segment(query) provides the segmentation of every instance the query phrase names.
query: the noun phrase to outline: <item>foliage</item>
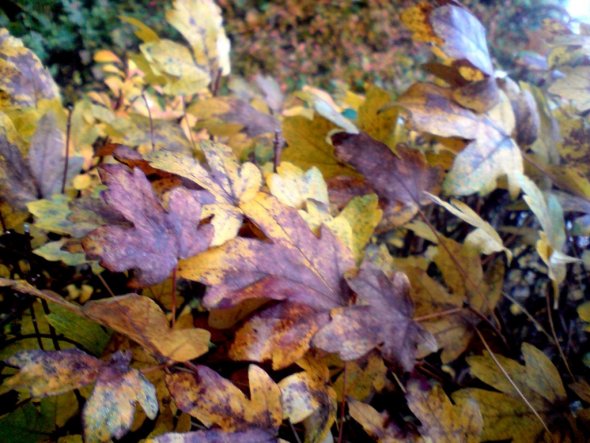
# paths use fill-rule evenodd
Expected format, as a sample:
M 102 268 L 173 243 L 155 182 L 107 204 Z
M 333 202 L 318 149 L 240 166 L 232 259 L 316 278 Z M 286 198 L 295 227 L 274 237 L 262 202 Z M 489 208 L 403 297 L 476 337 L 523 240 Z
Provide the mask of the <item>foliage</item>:
M 6 30 L 0 30 L 0 213 L 2 226 L 0 280 L 3 331 L 0 440 L 105 442 L 121 438 L 159 442 L 396 441 L 581 441 L 590 424 L 590 389 L 587 378 L 588 281 L 571 282 L 590 267 L 587 250 L 590 210 L 590 177 L 587 158 L 589 28 L 574 30 L 558 21 L 545 22 L 548 51 L 545 86 L 516 82 L 495 72 L 482 23 L 458 2 L 412 4 L 400 15 L 416 42 L 428 42 L 434 57 L 425 67 L 435 78 L 391 93 L 372 85 L 363 95 L 343 87 L 335 97 L 310 85 L 287 97 L 273 78 L 232 79 L 230 96 L 220 95 L 230 74 L 230 46 L 219 6 L 211 0 L 174 0 L 164 15 L 174 41 L 133 17 L 122 17 L 139 39 L 136 50 L 118 54 L 103 47 L 93 55 L 105 84 L 87 92 L 68 110 L 55 83 L 38 58 Z M 528 266 L 538 269 L 532 290 L 512 276 Z

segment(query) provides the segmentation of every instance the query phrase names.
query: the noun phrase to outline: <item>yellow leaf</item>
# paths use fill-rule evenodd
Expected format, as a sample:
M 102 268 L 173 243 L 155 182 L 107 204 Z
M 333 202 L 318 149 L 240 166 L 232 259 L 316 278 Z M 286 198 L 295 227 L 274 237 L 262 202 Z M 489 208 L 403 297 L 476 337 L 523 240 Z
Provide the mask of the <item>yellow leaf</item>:
M 159 41 L 159 37 L 155 31 L 154 31 L 143 22 L 135 18 L 127 16 L 119 16 L 119 19 L 124 22 L 130 24 L 135 27 L 135 35 L 143 41 L 144 43 L 155 42 Z
M 565 77 L 557 79 L 549 88 L 549 92 L 556 94 L 566 99 L 571 100 L 579 112 L 584 112 L 590 108 L 590 67 L 586 66 L 578 66 L 574 67 L 566 67 L 559 69 L 564 73 Z
M 120 59 L 114 52 L 107 50 L 100 50 L 94 53 L 94 61 L 98 63 L 111 63 L 122 64 L 122 63 Z
M 217 6 L 213 0 L 174 0 L 173 8 L 166 13 L 166 20 L 180 32 L 192 47 L 194 57 L 198 65 L 207 68 L 208 74 L 214 76 L 219 68 L 223 75 L 228 75 L 230 71 L 230 60 L 229 56 L 230 42 L 222 25 L 221 9 Z

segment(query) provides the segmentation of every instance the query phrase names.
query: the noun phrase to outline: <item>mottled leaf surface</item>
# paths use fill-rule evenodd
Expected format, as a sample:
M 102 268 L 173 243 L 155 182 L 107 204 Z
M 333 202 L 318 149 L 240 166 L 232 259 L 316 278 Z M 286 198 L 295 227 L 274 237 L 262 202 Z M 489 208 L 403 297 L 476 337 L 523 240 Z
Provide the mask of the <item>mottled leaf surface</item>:
M 92 231 L 83 241 L 83 247 L 90 258 L 98 258 L 103 266 L 113 271 L 122 271 L 134 269 L 138 272 L 132 284 L 138 286 L 148 286 L 164 280 L 177 264 L 177 259 L 191 256 L 206 249 L 213 235 L 212 226 L 198 226 L 201 209 L 201 193 L 177 187 L 168 194 L 168 210 L 164 209 L 143 172 L 138 168 L 131 170 L 121 165 L 106 165 L 101 170 L 101 178 L 108 188 L 103 194 L 103 198 L 108 205 L 130 222 L 133 226 L 117 225 L 107 225 Z

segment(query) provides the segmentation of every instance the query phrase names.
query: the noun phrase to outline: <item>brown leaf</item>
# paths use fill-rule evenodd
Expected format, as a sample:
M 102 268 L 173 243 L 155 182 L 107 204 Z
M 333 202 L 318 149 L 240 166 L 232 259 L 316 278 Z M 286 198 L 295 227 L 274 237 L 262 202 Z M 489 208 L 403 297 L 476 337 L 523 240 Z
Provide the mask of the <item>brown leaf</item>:
M 129 367 L 130 359 L 130 354 L 116 353 L 111 357 L 111 361 L 102 370 L 92 393 L 85 405 L 83 413 L 85 442 L 91 443 L 96 442 L 110 442 L 112 437 L 119 438 L 126 434 L 133 422 L 136 402 L 140 404 L 148 417 L 152 419 L 156 417 L 159 408 L 155 388 L 138 370 Z
M 61 394 L 90 384 L 95 381 L 103 367 L 102 361 L 77 349 L 69 349 L 61 351 L 50 351 L 46 352 L 40 350 L 22 351 L 6 360 L 8 364 L 20 368 L 19 372 L 5 381 L 1 389 L 25 389 L 29 391 L 31 396 L 37 398 Z
M 166 382 L 172 396 L 179 409 L 195 417 L 208 427 L 214 424 L 229 432 L 240 431 L 256 428 L 275 433 L 282 422 L 283 414 L 281 406 L 281 394 L 278 386 L 263 370 L 254 365 L 250 365 L 248 373 L 250 385 L 250 400 L 245 396 L 243 392 L 232 383 L 207 367 L 203 366 L 197 366 L 194 374 L 185 372 L 167 375 Z
M 479 443 L 483 425 L 483 419 L 476 402 L 468 399 L 463 399 L 455 405 L 452 404 L 440 385 L 436 385 L 429 391 L 422 390 L 418 382 L 412 382 L 407 387 L 408 391 L 407 398 L 409 407 L 421 422 L 420 431 L 423 437 L 430 439 L 435 442 L 448 443 L 460 442 L 471 443 Z
M 438 168 L 429 168 L 422 154 L 418 151 L 402 146 L 397 147 L 398 157 L 387 146 L 364 133 L 356 134 L 338 133 L 332 136 L 332 141 L 335 147 L 336 156 L 342 161 L 350 164 L 365 176 L 366 181 L 371 185 L 379 197 L 384 208 L 383 220 L 381 225 L 383 229 L 401 225 L 408 221 L 418 212 L 420 206 L 432 203 L 423 191 L 437 194 L 440 190 L 441 172 Z
M 229 111 L 220 115 L 220 118 L 225 121 L 238 123 L 243 126 L 243 130 L 249 137 L 255 137 L 262 134 L 269 133 L 273 133 L 280 130 L 280 125 L 276 118 L 271 115 L 263 113 L 258 110 L 246 101 L 239 99 L 229 99 Z
M 210 335 L 208 331 L 196 328 L 172 330 L 169 326 L 165 315 L 156 303 L 148 297 L 135 294 L 130 294 L 112 298 L 89 302 L 84 305 L 82 312 L 90 318 L 127 336 L 149 351 L 175 361 L 186 361 L 191 360 L 207 352 Z
M 208 307 L 230 307 L 246 299 L 263 297 L 278 300 L 286 300 L 307 305 L 318 310 L 330 309 L 344 304 L 347 295 L 342 289 L 342 277 L 344 272 L 355 267 L 351 252 L 326 228 L 322 226 L 320 238 L 316 237 L 295 209 L 283 205 L 275 198 L 260 192 L 257 197 L 241 205 L 242 212 L 267 236 L 268 241 L 245 238 L 236 238 L 219 247 L 210 249 L 204 253 L 181 262 L 178 271 L 182 277 L 203 282 L 209 286 L 203 303 Z
M 281 369 L 290 365 L 304 355 L 310 347 L 310 341 L 321 325 L 325 324 L 329 319 L 327 313 L 319 313 L 307 305 L 284 302 L 261 311 L 246 321 L 244 325 L 237 331 L 228 355 L 233 359 L 261 362 L 271 359 L 273 370 Z
M 380 270 L 369 265 L 364 265 L 357 276 L 348 280 L 349 285 L 357 294 L 361 302 L 353 306 L 333 310 L 331 323 L 321 329 L 313 339 L 313 345 L 329 352 L 337 352 L 343 360 L 353 360 L 363 356 L 374 348 L 379 348 L 384 358 L 409 372 L 413 368 L 415 361 L 415 353 L 417 344 L 429 338 L 418 324 L 412 320 L 413 308 L 409 293 L 410 286 L 407 277 L 402 273 L 395 273 L 391 279 Z
M 515 194 L 518 189 L 515 176 L 522 173 L 523 169 L 522 155 L 518 147 L 506 132 L 502 125 L 490 116 L 473 112 L 454 103 L 451 90 L 427 83 L 416 83 L 398 99 L 398 104 L 409 111 L 410 123 L 415 129 L 443 137 L 460 137 L 471 141 L 456 157 L 443 185 L 444 192 L 457 195 L 466 195 L 478 192 L 484 193 L 495 189 L 497 180 L 505 174 L 508 178 L 511 193 Z
M 213 235 L 211 226 L 198 226 L 203 195 L 197 191 L 190 191 L 185 188 L 176 188 L 169 193 L 168 211 L 166 211 L 156 197 L 148 180 L 140 169 L 131 170 L 121 165 L 107 165 L 101 168 L 101 179 L 110 188 L 102 194 L 104 201 L 133 225 L 132 227 L 121 225 L 107 225 L 92 231 L 83 241 L 83 247 L 90 258 L 99 258 L 102 265 L 113 271 L 137 270 L 137 275 L 131 283 L 135 286 L 148 286 L 164 280 L 176 266 L 178 257 L 186 258 L 206 249 Z
M 355 400 L 348 400 L 349 412 L 352 418 L 361 425 L 366 433 L 380 443 L 403 443 L 409 440 L 403 437 L 402 433 L 389 419 L 387 412 L 380 413 L 368 404 Z

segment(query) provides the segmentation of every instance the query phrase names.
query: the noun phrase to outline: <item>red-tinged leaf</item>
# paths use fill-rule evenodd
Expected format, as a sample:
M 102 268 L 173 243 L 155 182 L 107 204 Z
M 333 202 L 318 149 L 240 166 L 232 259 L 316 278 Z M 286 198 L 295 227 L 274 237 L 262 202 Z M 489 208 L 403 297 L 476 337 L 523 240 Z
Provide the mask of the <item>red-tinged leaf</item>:
M 232 359 L 262 362 L 271 359 L 273 370 L 281 369 L 290 365 L 302 357 L 309 349 L 311 339 L 321 325 L 326 324 L 330 316 L 325 312 L 318 312 L 306 305 L 284 302 L 261 311 L 246 321 L 236 333 L 234 341 L 229 351 L 229 355 Z
M 118 353 L 112 356 L 111 360 L 101 372 L 91 396 L 86 403 L 83 413 L 85 442 L 89 443 L 98 442 L 110 442 L 112 437 L 119 438 L 126 434 L 133 422 L 135 410 L 135 404 L 139 403 L 149 418 L 154 419 L 158 412 L 158 402 L 154 386 L 148 381 L 143 376 L 138 370 L 129 368 L 130 354 Z
M 208 427 L 215 424 L 225 431 L 231 432 L 249 430 L 256 428 L 275 433 L 282 422 L 283 414 L 281 406 L 281 394 L 279 388 L 269 376 L 261 369 L 254 365 L 250 365 L 248 373 L 250 385 L 250 400 L 245 396 L 243 392 L 228 380 L 222 377 L 214 371 L 204 366 L 198 366 L 195 374 L 185 372 L 167 375 L 166 382 L 175 402 L 180 409 L 198 419 Z
M 157 304 L 151 298 L 134 294 L 88 302 L 83 309 L 83 313 L 90 318 L 127 336 L 149 351 L 166 358 L 179 362 L 191 360 L 207 352 L 208 348 L 210 335 L 208 331 L 196 328 L 172 330 L 169 326 L 165 315 Z
M 170 433 L 159 436 L 153 439 L 148 440 L 148 443 L 276 443 L 278 440 L 274 433 L 261 429 L 252 429 L 243 431 L 227 432 L 215 429 L 192 432 L 183 434 L 179 433 Z
M 90 384 L 95 381 L 103 367 L 102 361 L 77 349 L 68 349 L 70 350 L 44 352 L 40 350 L 22 351 L 6 360 L 7 364 L 19 367 L 20 372 L 6 380 L 3 385 L 3 389 L 25 389 L 29 391 L 32 397 L 38 398 L 61 394 Z
M 198 226 L 201 210 L 203 194 L 183 188 L 176 188 L 169 193 L 167 212 L 158 200 L 148 180 L 140 169 L 131 170 L 121 165 L 106 165 L 101 170 L 102 181 L 110 188 L 102 194 L 105 202 L 133 225 L 132 227 L 121 225 L 107 225 L 94 230 L 82 242 L 88 257 L 99 258 L 102 265 L 113 271 L 137 270 L 136 278 L 131 283 L 136 286 L 148 286 L 164 280 L 176 266 L 178 257 L 183 258 L 189 257 L 206 249 L 213 235 L 212 227 L 208 225 Z
M 412 318 L 413 307 L 409 294 L 410 284 L 405 274 L 397 272 L 390 280 L 382 271 L 368 265 L 362 268 L 357 276 L 348 280 L 350 287 L 357 293 L 362 304 L 337 309 L 332 312 L 332 321 L 315 335 L 312 344 L 326 351 L 338 353 L 343 360 L 353 360 L 363 356 L 374 348 L 379 348 L 384 358 L 409 372 L 413 368 L 415 361 L 416 345 L 432 340 Z
M 286 300 L 307 305 L 318 310 L 330 309 L 345 304 L 347 295 L 342 286 L 342 277 L 346 271 L 355 267 L 351 252 L 327 229 L 322 227 L 319 238 L 315 236 L 295 209 L 283 205 L 275 198 L 260 192 L 257 197 L 241 205 L 243 213 L 260 228 L 270 241 L 242 238 L 236 238 L 217 248 L 212 248 L 204 253 L 181 262 L 179 266 L 179 273 L 182 277 L 200 281 L 210 286 L 204 299 L 206 307 L 231 307 L 246 299 L 263 297 L 278 300 Z
M 350 164 L 365 176 L 366 180 L 372 187 L 379 197 L 384 208 L 382 228 L 401 225 L 410 220 L 418 211 L 420 206 L 430 203 L 429 198 L 425 195 L 424 191 L 436 194 L 440 191 L 441 173 L 440 168 L 429 168 L 421 152 L 402 146 L 397 146 L 398 157 L 383 143 L 376 140 L 364 133 L 357 134 L 337 133 L 332 138 L 336 155 L 340 160 Z

